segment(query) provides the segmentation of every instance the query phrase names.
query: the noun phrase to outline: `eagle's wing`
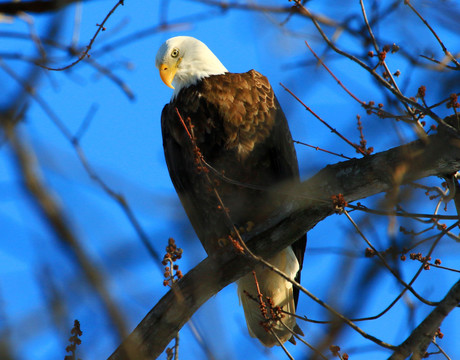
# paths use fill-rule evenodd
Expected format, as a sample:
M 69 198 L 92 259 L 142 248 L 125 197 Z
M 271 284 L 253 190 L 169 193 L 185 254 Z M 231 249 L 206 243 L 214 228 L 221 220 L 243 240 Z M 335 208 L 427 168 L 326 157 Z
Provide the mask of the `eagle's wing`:
M 275 96 L 275 105 L 277 109 L 276 114 L 277 119 L 275 120 L 276 127 L 273 132 L 273 147 L 271 151 L 271 155 L 273 167 L 283 177 L 280 181 L 289 180 L 299 182 L 299 171 L 297 158 L 293 144 L 292 138 L 287 121 L 278 101 Z M 301 272 L 303 265 L 304 254 L 306 249 L 307 238 L 306 234 L 291 245 L 293 252 L 299 264 L 299 269 L 294 280 L 300 283 L 301 276 Z M 294 295 L 295 307 L 297 308 L 299 293 L 299 289 L 294 287 Z
M 192 166 L 193 161 L 193 152 L 191 140 L 185 134 L 185 127 L 183 133 L 177 134 L 180 127 L 184 126 L 178 116 L 174 116 L 175 109 L 171 104 L 167 104 L 164 108 L 162 114 L 162 132 L 164 153 L 167 166 L 172 182 L 190 221 L 199 239 L 203 239 L 207 225 L 206 219 L 212 216 L 210 207 L 203 206 L 203 199 L 196 190 L 197 186 L 194 182 L 195 176 L 191 175 L 195 171 Z M 173 121 L 178 124 L 170 124 Z M 184 156 L 186 154 L 190 155 Z

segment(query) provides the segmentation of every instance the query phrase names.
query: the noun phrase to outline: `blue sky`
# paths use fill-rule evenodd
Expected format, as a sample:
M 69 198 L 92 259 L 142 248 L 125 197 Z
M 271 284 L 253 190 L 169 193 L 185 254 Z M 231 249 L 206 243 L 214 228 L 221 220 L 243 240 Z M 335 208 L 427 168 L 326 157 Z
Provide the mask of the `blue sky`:
M 300 62 L 313 59 L 303 41 L 308 40 L 320 55 L 325 49 L 306 20 L 295 18 L 284 28 L 274 24 L 285 16 L 236 11 L 223 12 L 192 1 L 172 1 L 163 9 L 157 2 L 127 2 L 118 8 L 93 46 L 95 60 L 112 67 L 114 74 L 125 82 L 136 97 L 131 101 L 117 85 L 83 62 L 66 73 L 43 71 L 37 93 L 53 110 L 73 135 L 89 114 L 93 117 L 81 140 L 81 145 L 91 166 L 110 188 L 124 195 L 157 251 L 162 254 L 168 238 L 173 237 L 185 253 L 179 265 L 184 273 L 206 257 L 188 222 L 172 187 L 164 160 L 160 130 L 161 109 L 171 96 L 171 90 L 162 83 L 153 62 L 157 49 L 166 38 L 182 34 L 196 37 L 205 42 L 231 72 L 243 72 L 253 68 L 268 77 L 288 118 L 294 139 L 351 156 L 357 155 L 316 120 L 280 86 L 281 81 L 321 116 L 355 142 L 359 142 L 355 118 L 360 113 L 369 145 L 380 151 L 414 138 L 410 127 L 398 124 L 399 138 L 392 121 L 366 115 L 321 67 L 300 67 Z M 0 151 L 0 331 L 8 331 L 18 359 L 62 359 L 73 318 L 79 319 L 84 333 L 80 356 L 85 360 L 105 358 L 116 348 L 118 342 L 100 304 L 82 282 L 78 268 L 66 248 L 60 245 L 22 188 L 9 145 L 2 143 Z M 30 100 L 23 124 L 18 129 L 36 154 L 43 178 L 59 200 L 73 229 L 90 257 L 106 277 L 108 287 L 132 329 L 165 293 L 158 264 L 149 257 L 130 223 L 118 206 L 85 172 L 72 146 L 35 100 Z M 384 273 L 363 293 L 353 293 L 355 286 L 365 279 L 371 261 L 363 256 L 365 245 L 343 216 L 333 215 L 310 231 L 302 282 L 309 290 L 337 307 L 356 308 L 359 316 L 377 313 L 390 303 L 400 287 L 392 277 Z M 248 335 L 233 283 L 206 303 L 193 317 L 193 323 L 217 359 L 282 358 L 282 349 L 266 350 Z M 416 324 L 429 312 L 409 296 L 378 321 L 359 323 L 364 330 L 395 344 L 406 337 L 408 318 Z M 375 84 L 356 64 L 331 56 L 328 65 L 347 87 L 364 101 L 386 101 Z M 414 287 L 428 299 L 439 300 L 458 278 L 454 273 L 434 269 L 423 273 Z M 79 45 L 86 45 L 114 2 L 100 1 L 83 4 Z M 105 45 L 130 34 L 158 25 L 166 7 L 169 21 L 181 20 L 170 31 L 158 32 L 104 54 L 97 52 Z M 307 178 L 326 165 L 342 159 L 297 145 L 301 177 Z M 387 248 L 390 240 L 401 241 L 401 235 L 389 236 L 390 220 L 385 218 L 370 223 L 365 216 L 354 214 L 363 229 L 381 249 Z M 403 36 L 405 23 L 379 30 L 386 38 L 404 41 L 416 52 L 436 45 L 421 26 L 422 37 Z M 338 344 L 345 350 L 363 346 L 367 352 L 353 354 L 353 359 L 385 358 L 389 353 L 371 351 L 375 348 L 354 333 L 347 333 Z M 205 352 L 188 325 L 181 332 L 181 360 L 205 358 Z M 446 335 L 445 350 L 454 358 L 460 355 L 454 344 L 459 335 L 459 312 L 447 318 L 442 328 Z M 431 85 L 428 101 L 443 99 L 433 78 L 416 70 L 406 90 L 409 96 L 414 95 L 421 84 Z M 354 10 L 355 2 L 346 1 L 332 8 L 311 1 L 312 9 L 342 20 Z M 66 299 L 61 328 L 54 326 L 49 311 L 54 290 Z M 328 313 L 302 295 L 298 312 L 317 319 L 328 319 Z M 459 265 L 452 251 L 453 240 L 445 239 L 435 253 L 448 267 Z M 36 49 L 27 41 L 5 38 L 3 50 L 35 54 Z M 62 12 L 64 30 L 60 42 L 69 44 L 72 36 L 75 7 Z M 326 326 L 302 324 L 307 340 L 313 344 L 325 334 Z M 0 31 L 28 33 L 26 22 L 16 19 L 11 23 L 0 23 Z M 0 80 L 8 97 L 19 90 L 17 84 L 1 69 Z M 387 60 L 392 69 L 409 74 L 409 65 L 395 55 Z M 360 45 L 345 34 L 340 38 L 340 45 L 359 53 Z M 35 25 L 39 34 L 49 25 L 50 16 L 37 16 Z M 7 61 L 20 76 L 25 76 L 29 65 L 16 61 Z M 297 360 L 309 353 L 303 345 L 288 347 Z M 405 264 L 400 268 L 406 280 L 416 271 L 417 263 Z M 58 67 L 71 61 L 61 52 L 53 51 Z M 344 248 L 358 258 L 347 268 Z M 364 201 L 368 206 L 378 206 L 381 196 Z M 454 47 L 456 40 L 446 35 L 446 45 Z M 407 314 L 407 304 L 415 304 L 415 314 Z M 199 14 L 202 21 L 190 22 L 192 14 Z M 432 203 L 416 211 L 433 211 Z M 287 5 L 288 1 L 271 1 L 270 4 Z M 401 16 L 414 16 L 403 9 Z M 8 98 L 4 96 L 0 103 L 3 108 Z M 212 10 L 216 17 L 204 18 Z M 436 179 L 424 182 L 437 185 Z

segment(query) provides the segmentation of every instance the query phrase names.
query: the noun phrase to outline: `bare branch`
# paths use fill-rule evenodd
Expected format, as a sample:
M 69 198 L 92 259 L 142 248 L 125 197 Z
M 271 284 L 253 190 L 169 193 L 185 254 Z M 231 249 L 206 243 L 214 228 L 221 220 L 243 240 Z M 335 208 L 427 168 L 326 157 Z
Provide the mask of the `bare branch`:
M 411 10 L 415 13 L 431 32 L 434 36 L 440 45 L 443 51 L 447 58 L 451 60 L 456 66 L 455 70 L 456 69 L 460 69 L 460 64 L 456 59 L 446 47 L 440 38 L 434 30 L 429 24 L 423 17 L 414 7 L 410 2 L 410 0 L 405 0 L 404 3 L 405 5 L 409 6 Z
M 25 143 L 20 138 L 17 133 L 17 129 L 13 125 L 8 119 L 2 119 L 4 131 L 14 153 L 15 159 L 24 182 L 24 184 L 32 199 L 45 219 L 58 237 L 58 239 L 70 249 L 72 255 L 76 260 L 81 270 L 88 282 L 93 288 L 105 307 L 109 317 L 114 325 L 114 329 L 119 337 L 123 338 L 126 332 L 126 328 L 124 320 L 119 310 L 106 287 L 104 279 L 100 272 L 88 257 L 73 231 L 62 210 L 52 193 L 46 187 L 41 178 L 35 165 L 35 159 Z
M 449 313 L 460 304 L 460 279 L 450 290 L 444 298 L 434 310 L 428 315 L 402 344 L 398 348 L 388 360 L 404 360 L 412 354 L 412 359 L 417 360 L 423 359 L 428 346 L 433 340 L 435 333 L 440 326 L 442 322 Z
M 352 147 L 356 150 L 356 152 L 363 154 L 361 155 L 366 155 L 357 145 L 353 143 L 331 126 L 324 120 L 319 116 L 298 97 L 290 90 L 285 86 L 281 83 L 279 84 L 304 107 L 308 111 L 314 116 L 322 123 L 333 133 L 335 134 Z
M 400 91 L 381 76 L 373 69 L 356 57 L 338 48 L 329 38 L 325 33 L 316 19 L 311 15 L 310 11 L 301 4 L 299 0 L 294 0 L 297 6 L 301 12 L 310 18 L 320 34 L 329 47 L 337 53 L 351 60 L 359 65 L 375 78 L 382 86 L 386 88 L 405 106 L 409 105 L 417 109 L 423 113 L 429 116 L 434 120 L 445 127 L 449 131 L 455 133 L 455 129 L 448 124 L 430 109 L 419 104 L 415 101 L 403 95 Z
M 97 24 L 98 28 L 94 35 L 91 39 L 85 50 L 78 56 L 77 60 L 66 66 L 59 68 L 52 68 L 44 65 L 38 64 L 40 66 L 48 70 L 57 71 L 61 71 L 66 70 L 74 66 L 87 57 L 90 57 L 89 52 L 91 49 L 94 42 L 101 31 L 106 31 L 104 26 L 107 21 L 115 11 L 120 5 L 124 5 L 124 0 L 119 0 L 115 5 L 109 12 L 101 23 L 102 24 Z

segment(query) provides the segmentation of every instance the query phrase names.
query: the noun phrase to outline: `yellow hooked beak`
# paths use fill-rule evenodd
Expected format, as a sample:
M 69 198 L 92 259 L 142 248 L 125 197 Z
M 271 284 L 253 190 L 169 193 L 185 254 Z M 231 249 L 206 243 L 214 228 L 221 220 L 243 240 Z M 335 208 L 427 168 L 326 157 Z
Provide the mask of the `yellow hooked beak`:
M 166 64 L 162 63 L 159 68 L 160 76 L 163 82 L 169 87 L 173 89 L 172 82 L 174 78 L 177 71 L 177 67 L 176 65 L 170 66 Z

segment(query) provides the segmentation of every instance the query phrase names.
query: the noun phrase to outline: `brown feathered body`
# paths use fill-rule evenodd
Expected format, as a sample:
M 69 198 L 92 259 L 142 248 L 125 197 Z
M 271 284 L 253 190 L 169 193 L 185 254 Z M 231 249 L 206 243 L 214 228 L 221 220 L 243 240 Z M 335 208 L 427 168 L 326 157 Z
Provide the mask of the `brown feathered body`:
M 172 181 L 188 216 L 199 238 L 208 254 L 221 250 L 232 231 L 225 211 L 237 228 L 244 229 L 262 223 L 276 211 L 286 196 L 273 191 L 274 187 L 290 181 L 298 182 L 298 168 L 296 156 L 286 119 L 267 79 L 255 70 L 239 74 L 230 73 L 209 76 L 181 90 L 162 111 L 162 133 L 166 160 Z M 257 303 L 244 294 L 244 290 L 257 297 L 257 292 L 253 275 L 249 274 L 238 281 L 239 296 L 244 308 L 250 334 L 257 337 L 266 347 L 277 344 L 276 338 L 260 325 L 263 318 Z M 276 306 L 282 306 L 286 311 L 295 312 L 298 294 L 291 284 L 274 273 L 259 266 L 256 270 L 260 290 L 264 295 L 272 298 Z M 293 278 L 299 279 L 306 239 L 304 237 L 269 260 Z M 275 324 L 273 329 L 283 342 L 292 336 L 282 324 Z M 296 327 L 295 318 L 287 316 L 282 321 L 291 328 Z M 198 159 L 200 155 L 212 167 L 211 171 L 203 169 Z M 224 208 L 220 204 L 215 192 L 221 197 Z

